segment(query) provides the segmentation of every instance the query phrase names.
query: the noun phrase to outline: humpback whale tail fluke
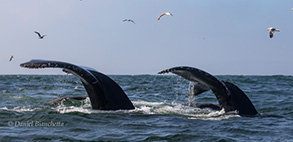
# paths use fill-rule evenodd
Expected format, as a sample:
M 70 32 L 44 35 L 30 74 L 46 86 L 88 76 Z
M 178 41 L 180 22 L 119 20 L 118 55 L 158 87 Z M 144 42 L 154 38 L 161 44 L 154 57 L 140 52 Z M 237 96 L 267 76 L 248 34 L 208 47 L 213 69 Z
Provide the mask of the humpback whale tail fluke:
M 256 115 L 258 113 L 255 108 L 251 101 L 250 100 L 240 88 L 233 84 L 229 82 L 224 82 L 228 89 L 230 90 L 231 94 L 229 97 L 231 104 L 234 108 L 234 109 L 238 111 L 240 115 Z
M 79 78 L 82 82 L 87 92 L 90 99 L 91 103 L 93 109 L 106 110 L 118 110 L 122 109 L 126 110 L 133 109 L 135 108 L 125 93 L 119 85 L 110 78 L 107 76 L 103 74 L 92 69 L 87 69 L 79 66 L 64 62 L 57 61 L 39 60 L 31 60 L 31 61 L 24 63 L 20 64 L 21 67 L 37 69 L 40 68 L 62 68 L 64 72 L 69 73 L 71 73 Z M 57 99 L 56 101 L 60 100 L 61 99 Z M 64 97 L 67 98 L 69 97 Z
M 215 95 L 219 103 L 220 107 L 220 108 L 224 108 L 225 112 L 233 111 L 237 111 L 239 115 L 254 115 L 258 114 L 258 113 L 250 100 L 245 94 L 242 90 L 235 85 L 231 83 L 218 80 L 217 78 L 206 72 L 196 68 L 188 67 L 176 67 L 168 69 L 167 69 L 160 72 L 158 74 L 170 73 L 170 72 L 180 76 L 190 81 L 195 82 L 200 85 L 202 89 L 202 86 L 205 86 L 211 90 Z M 207 105 L 199 105 L 197 102 L 197 106 L 209 106 Z M 206 89 L 201 92 L 203 92 L 208 89 Z

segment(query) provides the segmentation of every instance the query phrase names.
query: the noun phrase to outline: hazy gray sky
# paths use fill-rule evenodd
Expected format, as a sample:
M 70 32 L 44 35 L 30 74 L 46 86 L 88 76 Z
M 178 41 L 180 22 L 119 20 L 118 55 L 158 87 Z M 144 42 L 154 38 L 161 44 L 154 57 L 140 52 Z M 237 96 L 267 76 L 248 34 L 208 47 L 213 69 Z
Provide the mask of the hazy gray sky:
M 44 74 L 61 73 L 61 69 L 50 69 L 36 70 L 21 68 L 18 64 L 34 59 L 43 59 L 63 61 L 96 69 L 104 74 L 155 74 L 164 69 L 177 66 L 190 66 L 202 69 L 212 74 L 225 75 L 273 75 L 278 74 L 293 75 L 293 35 L 293 11 L 291 11 L 293 4 L 292 0 L 215 0 L 85 0 L 81 1 L 77 0 L 6 0 L 1 2 L 0 9 L 0 40 L 0 61 L 1 67 L 0 74 Z M 281 30 L 271 40 L 266 29 L 270 27 L 274 27 Z M 157 22 L 158 15 L 168 11 L 175 16 L 166 16 Z M 47 35 L 43 40 L 39 40 L 34 30 Z M 132 19 L 137 23 L 121 22 L 126 18 Z M 10 54 L 14 56 L 13 61 L 8 62 Z

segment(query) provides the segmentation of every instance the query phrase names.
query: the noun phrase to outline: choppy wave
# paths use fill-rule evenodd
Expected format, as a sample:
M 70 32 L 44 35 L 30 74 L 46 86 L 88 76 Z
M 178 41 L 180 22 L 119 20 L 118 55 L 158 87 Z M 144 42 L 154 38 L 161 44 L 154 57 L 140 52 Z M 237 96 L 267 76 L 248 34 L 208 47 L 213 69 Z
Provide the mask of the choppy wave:
M 43 108 L 37 108 L 23 107 L 15 107 L 11 108 L 3 107 L 1 108 L 0 109 L 3 110 L 9 111 L 20 112 L 32 112 L 37 110 L 41 110 Z
M 135 108 L 134 110 L 123 110 L 111 111 L 93 110 L 91 107 L 89 98 L 86 99 L 86 100 L 82 102 L 80 106 L 68 106 L 64 105 L 64 101 L 61 101 L 61 102 L 57 107 L 51 108 L 62 114 L 65 113 L 77 112 L 89 114 L 94 113 L 132 113 L 153 114 L 172 115 L 184 117 L 190 119 L 212 120 L 217 120 L 228 119 L 232 117 L 241 117 L 235 113 L 232 112 L 228 114 L 223 110 L 219 111 L 217 111 L 209 109 L 202 109 L 193 107 L 185 106 L 180 104 L 163 102 L 157 102 L 137 101 L 133 101 Z
M 183 103 L 195 101 L 197 102 L 218 103 L 211 90 L 193 98 L 188 97 L 190 82 L 176 76 L 153 76 L 149 75 L 131 76 L 111 76 L 122 88 L 126 93 L 135 106 L 135 110 L 100 111 L 102 110 L 92 110 L 88 97 L 85 101 L 69 100 L 65 100 L 53 105 L 46 105 L 46 103 L 54 99 L 67 96 L 86 96 L 87 94 L 82 84 L 79 79 L 73 76 L 44 76 L 32 75 L 6 76 L 0 76 L 0 140 L 3 141 L 75 141 L 245 141 L 291 141 L 293 129 L 291 126 L 293 122 L 292 98 L 293 86 L 293 76 L 216 76 L 222 80 L 226 80 L 235 84 L 241 88 L 249 97 L 261 115 L 256 117 L 241 117 L 234 112 L 224 113 L 224 110 L 218 111 L 207 109 L 202 109 L 181 105 Z M 45 124 L 63 124 L 62 126 L 54 127 L 45 126 L 41 127 L 28 127 L 28 125 L 10 126 L 9 123 L 18 124 L 30 124 L 33 122 L 42 122 Z
M 78 101 L 77 105 L 75 100 L 64 100 L 59 103 L 54 105 L 54 106 L 49 107 L 50 109 L 55 111 L 61 114 L 76 112 L 88 114 L 97 113 L 132 113 L 153 114 L 172 115 L 184 117 L 190 119 L 213 120 L 217 120 L 228 119 L 232 117 L 241 117 L 235 113 L 230 113 L 228 114 L 223 111 L 225 110 L 218 111 L 207 109 L 202 109 L 193 107 L 185 106 L 180 104 L 161 102 L 155 102 L 137 101 L 133 101 L 135 108 L 134 110 L 123 110 L 111 111 L 93 110 L 91 107 L 90 101 L 88 97 L 87 98 L 87 99 L 83 101 Z M 26 107 L 11 107 L 13 108 L 2 107 L 1 110 L 11 111 L 16 112 L 31 112 L 38 111 L 42 110 L 45 111 L 49 108 L 47 107 L 40 108 Z

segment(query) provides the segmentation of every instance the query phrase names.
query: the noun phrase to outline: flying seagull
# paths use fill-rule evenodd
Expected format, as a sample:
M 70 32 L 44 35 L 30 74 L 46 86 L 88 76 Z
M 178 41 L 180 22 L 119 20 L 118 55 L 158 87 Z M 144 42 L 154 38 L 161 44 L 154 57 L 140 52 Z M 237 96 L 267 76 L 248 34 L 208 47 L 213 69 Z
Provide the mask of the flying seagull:
M 160 18 L 163 17 L 165 15 L 169 15 L 173 16 L 170 12 L 166 12 L 162 14 L 158 17 L 157 21 L 158 20 L 162 19 Z
M 38 32 L 36 31 L 34 32 L 38 35 L 39 39 L 43 39 L 46 35 L 42 35 Z
M 280 30 L 278 29 L 273 28 L 275 27 L 271 27 L 266 30 L 269 31 L 269 37 L 272 38 L 273 38 L 275 32 L 280 32 Z
M 13 57 L 13 55 L 9 56 L 9 61 L 12 61 Z
M 124 19 L 123 22 L 130 22 L 135 23 L 132 19 Z
M 131 22 L 135 24 L 135 22 L 131 19 L 124 19 L 123 22 L 127 22 L 125 21 L 130 22 Z

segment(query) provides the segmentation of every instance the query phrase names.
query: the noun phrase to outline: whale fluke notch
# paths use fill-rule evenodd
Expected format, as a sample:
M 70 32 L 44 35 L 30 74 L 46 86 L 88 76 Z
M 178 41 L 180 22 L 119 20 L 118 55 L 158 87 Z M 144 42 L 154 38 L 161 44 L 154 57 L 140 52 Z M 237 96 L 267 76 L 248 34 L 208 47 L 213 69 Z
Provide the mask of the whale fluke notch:
M 133 105 L 125 93 L 119 85 L 110 78 L 107 76 L 101 73 L 91 69 L 87 69 L 76 65 L 64 62 L 57 61 L 41 60 L 32 60 L 30 61 L 19 65 L 22 67 L 34 69 L 43 68 L 62 68 L 64 72 L 69 73 L 71 73 L 79 78 L 82 82 L 87 92 L 90 99 L 91 103 L 93 109 L 106 110 L 125 110 L 134 109 Z
M 159 74 L 170 73 L 170 72 L 180 76 L 190 81 L 196 82 L 211 89 L 212 91 L 215 95 L 218 101 L 221 108 L 224 108 L 225 112 L 233 111 L 237 110 L 239 115 L 255 115 L 258 113 L 252 103 L 242 90 L 235 85 L 231 83 L 218 80 L 217 78 L 206 72 L 202 70 L 195 68 L 190 67 L 186 67 L 182 66 L 184 67 L 176 67 L 164 70 L 158 73 Z

